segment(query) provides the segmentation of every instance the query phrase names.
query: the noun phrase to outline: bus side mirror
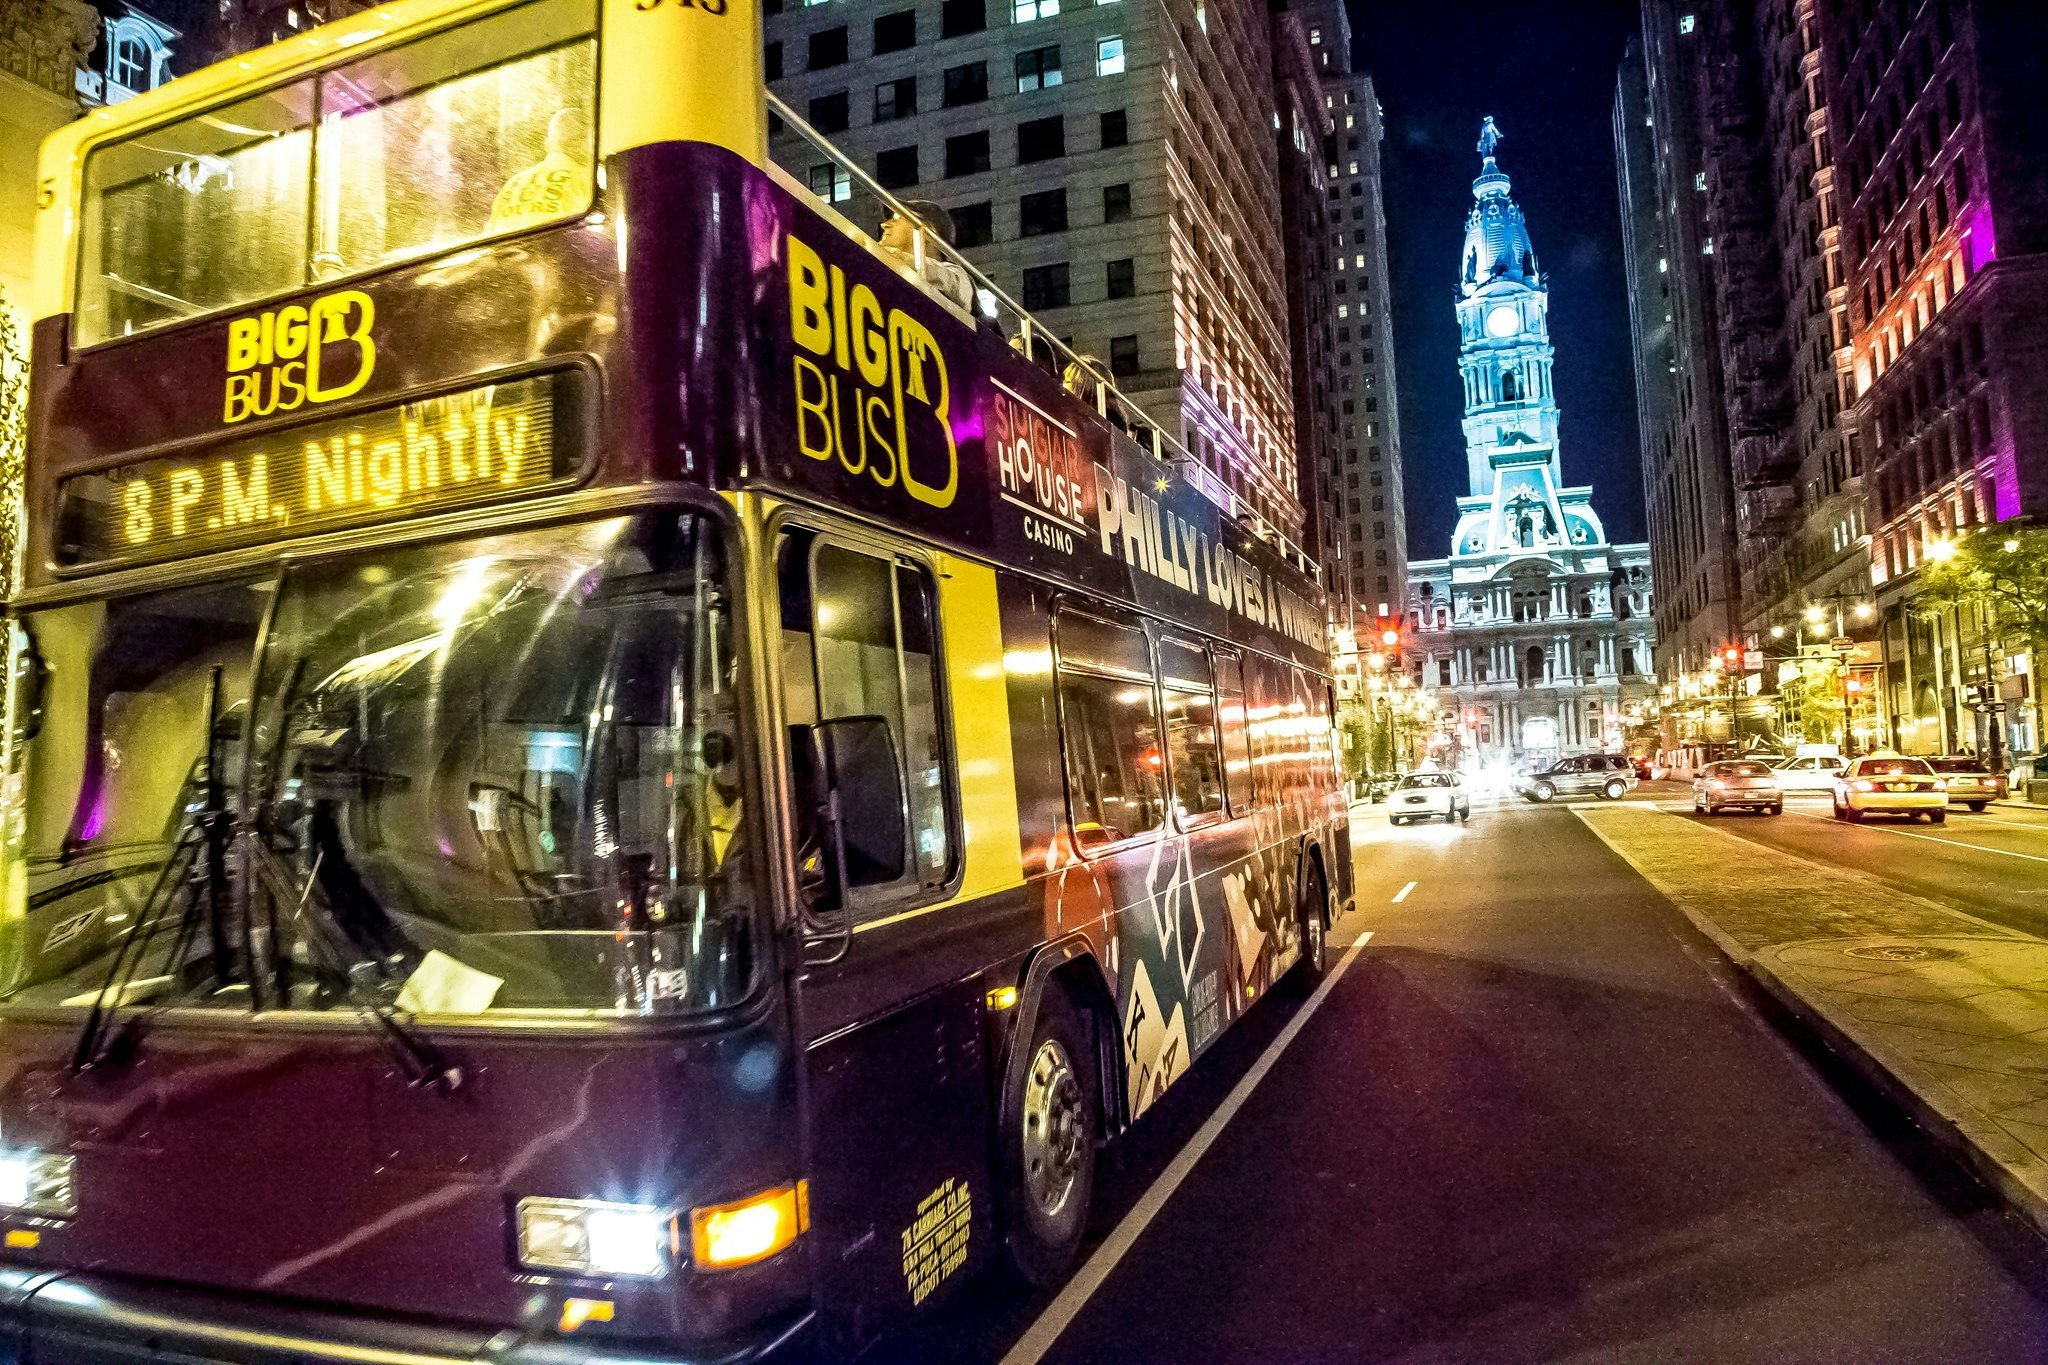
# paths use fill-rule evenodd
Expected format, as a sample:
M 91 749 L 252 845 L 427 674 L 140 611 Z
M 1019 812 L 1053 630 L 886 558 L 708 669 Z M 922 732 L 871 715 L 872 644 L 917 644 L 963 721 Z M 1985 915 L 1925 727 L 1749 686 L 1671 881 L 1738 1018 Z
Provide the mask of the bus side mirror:
M 838 718 L 793 728 L 792 746 L 799 806 L 800 870 L 806 885 L 808 910 L 830 912 L 845 908 L 852 888 L 893 883 L 904 876 L 907 863 L 907 795 L 889 724 L 882 716 L 865 715 Z

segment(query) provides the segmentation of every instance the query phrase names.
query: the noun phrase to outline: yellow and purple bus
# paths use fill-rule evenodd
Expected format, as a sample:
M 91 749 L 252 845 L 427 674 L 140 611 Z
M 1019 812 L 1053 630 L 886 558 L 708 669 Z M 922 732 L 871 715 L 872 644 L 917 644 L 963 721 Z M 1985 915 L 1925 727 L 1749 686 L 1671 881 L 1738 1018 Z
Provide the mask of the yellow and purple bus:
M 935 1306 L 992 1258 L 1051 1283 L 1082 1245 L 1097 1148 L 1133 1123 L 1260 996 L 1323 969 L 1327 928 L 1352 898 L 1346 809 L 1335 764 L 1324 600 L 1307 559 L 919 224 L 885 248 L 878 217 L 904 211 L 850 165 L 874 211 L 824 203 L 770 161 L 758 17 L 750 0 L 398 0 L 92 113 L 42 152 L 23 586 L 13 604 L 0 974 L 0 1351 L 40 1362 L 743 1360 L 806 1338 L 848 1350 Z

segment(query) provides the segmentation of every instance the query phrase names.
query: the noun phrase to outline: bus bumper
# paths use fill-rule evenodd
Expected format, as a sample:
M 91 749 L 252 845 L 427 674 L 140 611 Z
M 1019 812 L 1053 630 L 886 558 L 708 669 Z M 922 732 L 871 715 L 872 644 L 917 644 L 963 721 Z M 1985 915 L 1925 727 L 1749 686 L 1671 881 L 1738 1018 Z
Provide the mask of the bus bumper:
M 362 1315 L 226 1295 L 204 1290 L 0 1266 L 0 1365 L 604 1365 L 735 1365 L 780 1356 L 811 1331 L 809 1312 L 763 1329 L 749 1338 L 681 1352 L 653 1344 L 589 1341 L 519 1332 L 377 1319 Z

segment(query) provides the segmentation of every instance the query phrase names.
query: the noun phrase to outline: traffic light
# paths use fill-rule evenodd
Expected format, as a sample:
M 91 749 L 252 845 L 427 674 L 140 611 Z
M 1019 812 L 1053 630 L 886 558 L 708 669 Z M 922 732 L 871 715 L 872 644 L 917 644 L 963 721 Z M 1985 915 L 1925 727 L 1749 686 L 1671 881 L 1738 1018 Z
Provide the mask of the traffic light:
M 1739 646 L 1731 645 L 1722 648 L 1719 654 L 1724 668 L 1732 674 L 1741 670 L 1743 659 L 1743 653 Z
M 1860 694 L 1864 688 L 1863 680 L 1853 676 L 1844 679 L 1844 689 L 1847 694 L 1853 695 Z
M 1398 619 L 1390 616 L 1379 616 L 1376 621 L 1375 632 L 1378 645 L 1375 653 L 1384 656 L 1387 666 L 1398 669 L 1402 661 L 1402 634 Z

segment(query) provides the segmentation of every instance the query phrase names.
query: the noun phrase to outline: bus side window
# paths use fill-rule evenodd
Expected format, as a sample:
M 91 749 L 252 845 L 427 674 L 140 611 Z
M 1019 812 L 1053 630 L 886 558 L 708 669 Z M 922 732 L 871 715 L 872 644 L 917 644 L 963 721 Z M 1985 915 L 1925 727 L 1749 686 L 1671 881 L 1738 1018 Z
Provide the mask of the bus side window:
M 1146 637 L 1140 630 L 1063 609 L 1056 618 L 1055 638 L 1059 659 L 1057 675 L 1069 797 L 1076 842 L 1084 848 L 1106 846 L 1154 832 L 1164 818 L 1164 758 L 1161 752 L 1157 703 Z
M 1199 647 L 1163 638 L 1158 648 L 1176 822 L 1185 829 L 1213 822 L 1222 816 L 1224 805 L 1216 719 L 1216 699 L 1208 657 Z
M 782 610 L 782 672 L 788 722 L 795 726 L 850 716 L 878 715 L 887 722 L 904 770 L 909 846 L 904 879 L 866 892 L 891 899 L 911 890 L 935 890 L 950 881 L 954 860 L 952 784 L 941 701 L 935 587 L 926 568 L 796 532 L 784 541 L 779 569 Z M 858 820 L 859 811 L 846 811 L 845 819 Z
M 1224 776 L 1231 814 L 1236 817 L 1248 816 L 1254 808 L 1252 781 L 1253 768 L 1249 742 L 1242 662 L 1238 654 L 1218 649 L 1214 656 L 1224 759 Z

